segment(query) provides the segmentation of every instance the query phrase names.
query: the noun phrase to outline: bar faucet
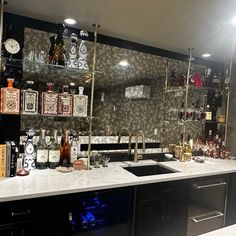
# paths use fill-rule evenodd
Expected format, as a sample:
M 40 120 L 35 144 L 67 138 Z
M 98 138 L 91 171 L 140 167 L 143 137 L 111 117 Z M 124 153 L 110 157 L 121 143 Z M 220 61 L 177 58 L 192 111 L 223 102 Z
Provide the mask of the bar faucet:
M 123 127 L 119 132 L 118 141 L 118 143 L 120 143 L 122 134 L 124 134 L 125 130 L 126 131 L 129 137 L 128 150 L 128 154 L 131 154 L 131 133 L 127 127 Z
M 145 151 L 145 140 L 143 131 L 139 130 L 136 134 L 135 141 L 134 156 L 134 162 L 137 163 L 138 161 L 138 159 L 142 159 L 142 155 L 138 155 L 138 137 L 141 136 L 142 138 L 142 153 L 146 152 Z

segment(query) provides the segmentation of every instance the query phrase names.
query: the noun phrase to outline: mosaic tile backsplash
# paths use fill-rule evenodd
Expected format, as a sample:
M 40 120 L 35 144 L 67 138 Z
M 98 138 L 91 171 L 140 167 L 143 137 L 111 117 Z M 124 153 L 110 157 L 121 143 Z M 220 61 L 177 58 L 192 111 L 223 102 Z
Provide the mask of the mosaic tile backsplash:
M 147 138 L 164 143 L 174 143 L 180 140 L 180 135 L 183 131 L 183 125 L 177 118 L 177 112 L 184 100 L 184 91 L 164 93 L 164 88 L 167 63 L 169 67 L 169 72 L 174 71 L 178 74 L 186 74 L 187 68 L 187 62 L 164 58 L 159 56 L 107 45 L 98 43 L 97 50 L 97 57 L 96 70 L 103 72 L 96 74 L 95 85 L 94 113 L 93 126 L 94 135 L 117 135 L 119 131 L 122 127 L 127 127 L 134 135 L 138 130 L 142 130 Z M 82 131 L 86 136 L 88 128 L 88 123 L 86 119 L 66 118 L 61 119 L 50 117 L 36 117 L 34 118 L 25 116 L 21 118 L 21 129 L 24 130 L 28 127 L 51 129 L 55 128 L 62 129 L 74 129 Z M 40 91 L 44 86 L 42 83 L 52 81 L 59 87 L 63 84 L 68 84 L 72 79 L 78 85 L 85 86 L 85 94 L 90 95 L 90 83 L 85 83 L 85 79 L 79 75 L 72 78 L 59 73 L 55 76 L 24 72 L 24 80 L 32 79 L 38 82 Z M 24 55 L 27 56 L 30 51 L 44 51 L 48 53 L 50 45 L 49 37 L 52 35 L 46 32 L 25 28 L 25 35 Z M 127 87 L 137 86 L 138 85 L 150 86 L 150 99 L 132 99 L 125 97 L 125 91 Z M 187 123 L 187 132 L 194 138 L 196 135 L 201 134 L 203 125 L 200 121 L 191 121 Z M 189 104 L 195 103 L 199 99 L 202 106 L 205 100 L 205 93 L 202 89 L 198 91 L 194 90 L 190 92 Z M 92 68 L 92 64 L 93 42 L 87 42 L 88 52 L 88 63 L 90 68 Z M 125 67 L 118 64 L 122 60 L 126 60 L 130 64 Z M 69 45 L 69 38 L 64 38 L 66 49 Z M 204 72 L 204 67 L 196 65 L 192 66 Z

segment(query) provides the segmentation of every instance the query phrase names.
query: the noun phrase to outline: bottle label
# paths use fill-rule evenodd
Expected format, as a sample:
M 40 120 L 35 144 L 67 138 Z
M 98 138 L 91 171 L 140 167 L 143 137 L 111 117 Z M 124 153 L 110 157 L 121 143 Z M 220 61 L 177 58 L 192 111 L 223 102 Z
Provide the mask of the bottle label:
M 76 116 L 86 117 L 87 115 L 87 102 L 88 104 L 87 96 L 83 95 L 77 95 L 75 96 L 74 97 L 74 111 L 73 115 Z
M 24 103 L 23 106 L 23 113 L 37 113 L 37 109 L 38 103 L 37 99 L 38 95 L 37 92 L 32 91 L 28 92 L 30 91 L 24 91 L 23 102 Z
M 4 113 L 11 113 L 18 114 L 20 110 L 20 101 L 19 103 L 20 96 L 19 91 L 18 89 L 14 89 L 2 88 L 1 95 L 1 112 Z
M 205 112 L 205 120 L 212 120 L 212 112 Z
M 48 114 L 57 115 L 58 105 L 58 95 L 56 93 L 50 92 L 52 93 L 47 92 L 43 92 L 42 95 L 42 114 Z
M 43 163 L 48 161 L 48 150 L 37 150 L 37 162 L 39 162 Z
M 51 162 L 58 163 L 60 160 L 60 150 L 49 150 L 49 162 Z
M 74 146 L 73 146 L 71 148 L 71 163 L 73 163 L 76 159 L 77 161 L 78 147 Z

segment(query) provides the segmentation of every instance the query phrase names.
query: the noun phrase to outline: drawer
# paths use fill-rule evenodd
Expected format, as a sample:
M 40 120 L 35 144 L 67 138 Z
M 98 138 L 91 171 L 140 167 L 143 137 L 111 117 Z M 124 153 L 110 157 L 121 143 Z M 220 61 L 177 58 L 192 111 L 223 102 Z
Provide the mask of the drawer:
M 193 236 L 209 232 L 223 227 L 224 218 L 224 214 L 222 212 L 218 211 L 209 211 L 209 212 L 202 214 L 196 215 L 189 217 L 188 222 L 187 236 Z

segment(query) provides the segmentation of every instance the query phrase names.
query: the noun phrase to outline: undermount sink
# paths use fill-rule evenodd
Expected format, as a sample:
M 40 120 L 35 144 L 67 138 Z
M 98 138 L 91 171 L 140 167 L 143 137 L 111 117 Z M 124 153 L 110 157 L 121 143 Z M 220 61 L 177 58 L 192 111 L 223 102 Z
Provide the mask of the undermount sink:
M 141 176 L 158 175 L 171 173 L 175 173 L 179 171 L 172 170 L 164 167 L 163 167 L 159 165 L 155 164 L 156 165 L 139 166 L 123 167 L 126 170 L 139 177 Z

